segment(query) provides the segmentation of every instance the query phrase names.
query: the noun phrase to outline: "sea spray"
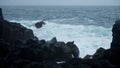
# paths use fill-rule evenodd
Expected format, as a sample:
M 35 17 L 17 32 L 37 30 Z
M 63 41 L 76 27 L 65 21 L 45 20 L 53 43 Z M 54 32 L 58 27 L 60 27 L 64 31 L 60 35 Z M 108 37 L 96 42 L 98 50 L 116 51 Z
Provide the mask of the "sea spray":
M 38 29 L 33 25 L 37 22 L 39 21 L 37 20 L 31 20 L 33 21 L 24 20 L 20 21 L 14 20 L 11 21 L 22 23 L 21 24 L 24 26 L 28 28 L 32 29 L 35 35 L 36 36 L 40 39 L 50 40 L 51 39 L 54 37 L 56 37 L 58 41 L 64 41 L 66 42 L 71 41 L 75 41 L 75 43 L 78 47 L 80 51 L 80 57 L 83 57 L 88 54 L 93 55 L 91 54 L 95 53 L 96 49 L 97 49 L 100 47 L 106 48 L 104 49 L 110 48 L 110 43 L 112 38 L 111 33 L 111 28 L 107 28 L 102 26 L 88 25 L 78 25 L 64 24 L 60 24 L 52 22 L 46 21 L 45 20 L 46 24 L 46 26 L 45 24 L 42 28 Z

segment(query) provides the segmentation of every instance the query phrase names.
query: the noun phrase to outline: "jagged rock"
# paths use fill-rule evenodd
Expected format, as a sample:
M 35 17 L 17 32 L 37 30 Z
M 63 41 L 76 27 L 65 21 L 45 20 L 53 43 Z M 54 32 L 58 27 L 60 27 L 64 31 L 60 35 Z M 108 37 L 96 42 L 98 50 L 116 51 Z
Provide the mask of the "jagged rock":
M 94 59 L 102 59 L 104 55 L 105 49 L 101 47 L 98 49 L 97 50 L 95 53 L 92 57 Z
M 113 49 L 119 47 L 120 47 L 120 42 L 119 44 L 120 40 L 120 19 L 118 20 L 116 20 L 114 26 L 113 24 L 112 33 L 113 31 L 112 35 L 113 37 L 111 45 L 111 49 Z
M 83 58 L 86 59 L 92 59 L 93 57 L 93 55 L 87 55 Z
M 57 41 L 56 37 L 53 37 L 50 41 L 50 43 L 54 44 L 58 42 Z
M 2 22 L 4 20 L 2 12 L 2 9 L 0 7 L 0 22 Z
M 55 38 L 54 36 L 51 40 L 46 42 L 43 46 L 44 47 L 50 48 L 48 47 L 53 46 L 57 43 L 57 41 L 56 36 Z
M 79 56 L 79 51 L 78 47 L 74 44 L 74 40 L 73 42 L 67 42 L 66 46 L 67 44 L 71 49 L 72 54 L 74 58 L 78 58 Z
M 46 50 L 49 50 L 49 52 L 51 52 L 51 55 L 53 55 L 54 56 L 54 59 L 59 58 L 60 59 L 61 58 L 61 59 L 71 59 L 73 55 L 74 58 L 78 58 L 79 57 L 79 50 L 76 45 L 74 44 L 74 42 L 68 42 L 66 45 L 64 42 L 59 42 L 57 41 L 56 37 L 53 37 L 52 39 L 44 44 L 44 45 L 42 45 L 42 48 L 45 48 Z M 44 42 L 44 41 L 43 41 Z M 54 55 L 53 54 L 54 54 Z
M 62 58 L 68 59 L 72 58 L 72 55 L 71 48 L 68 46 L 63 42 L 57 42 L 54 46 L 56 53 L 59 57 L 64 57 Z
M 45 26 L 45 22 L 43 21 L 39 21 L 41 22 L 37 22 L 35 25 L 36 28 L 41 28 L 44 24 Z
M 0 23 L 0 27 L 1 25 L 0 29 L 1 33 L 0 31 L 1 39 L 2 37 L 5 41 L 9 42 L 13 42 L 17 40 L 26 40 L 31 38 L 35 38 L 33 34 L 33 31 L 31 29 L 27 29 L 27 28 L 22 26 L 22 25 L 18 23 L 10 22 L 4 20 L 4 21 Z
M 39 40 L 39 45 L 41 45 L 41 46 L 45 44 L 47 42 L 43 39 L 41 40 Z
M 120 19 L 118 20 L 116 20 L 114 26 L 113 24 L 112 33 L 113 31 L 112 35 L 113 37 L 110 50 L 110 54 L 109 58 L 110 62 L 114 64 L 119 66 L 120 68 Z

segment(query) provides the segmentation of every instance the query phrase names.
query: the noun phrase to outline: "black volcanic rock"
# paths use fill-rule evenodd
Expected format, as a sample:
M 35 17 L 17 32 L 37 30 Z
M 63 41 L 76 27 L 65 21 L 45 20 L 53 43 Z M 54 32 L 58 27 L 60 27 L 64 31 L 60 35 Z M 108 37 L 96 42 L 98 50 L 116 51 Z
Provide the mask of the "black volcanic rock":
M 112 33 L 113 31 L 112 35 L 113 37 L 111 45 L 111 49 L 113 49 L 119 47 L 120 47 L 120 20 L 116 20 L 114 26 L 113 24 Z
M 101 47 L 99 49 L 98 48 L 96 52 L 92 57 L 92 59 L 102 59 L 104 55 L 105 49 Z
M 103 49 L 105 48 L 100 47 L 100 48 L 96 50 L 96 52 L 92 55 L 87 55 L 83 58 L 86 59 L 90 59 L 99 60 L 104 58 L 106 54 L 108 57 L 107 53 L 108 55 L 107 50 Z
M 45 26 L 45 22 L 43 21 L 39 21 L 41 22 L 37 22 L 35 25 L 36 28 L 41 28 L 44 24 Z
M 2 9 L 0 7 L 0 22 L 4 20 L 2 13 Z
M 79 51 L 78 47 L 74 44 L 74 40 L 73 42 L 67 42 L 66 45 L 68 45 L 71 49 L 72 54 L 74 58 L 78 58 L 79 56 Z
M 112 33 L 113 31 L 112 35 L 113 37 L 110 50 L 110 57 L 109 58 L 110 62 L 116 65 L 119 65 L 120 68 L 120 19 L 118 20 L 116 20 L 114 26 L 113 24 Z
M 26 40 L 31 38 L 35 38 L 33 34 L 33 31 L 31 29 L 27 29 L 27 28 L 22 26 L 22 25 L 18 23 L 10 22 L 3 20 L 5 21 L 0 22 L 0 27 L 1 25 L 0 29 L 1 33 L 0 31 L 1 39 L 2 37 L 5 41 L 9 42 L 13 42 L 19 40 Z

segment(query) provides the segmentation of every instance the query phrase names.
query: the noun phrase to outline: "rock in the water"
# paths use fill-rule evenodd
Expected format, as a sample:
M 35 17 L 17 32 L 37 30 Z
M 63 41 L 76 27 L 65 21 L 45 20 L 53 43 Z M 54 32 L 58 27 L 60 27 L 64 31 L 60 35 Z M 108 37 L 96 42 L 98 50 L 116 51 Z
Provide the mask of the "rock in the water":
M 39 21 L 41 22 L 37 22 L 35 25 L 36 28 L 41 28 L 44 24 L 45 26 L 45 22 L 43 21 Z

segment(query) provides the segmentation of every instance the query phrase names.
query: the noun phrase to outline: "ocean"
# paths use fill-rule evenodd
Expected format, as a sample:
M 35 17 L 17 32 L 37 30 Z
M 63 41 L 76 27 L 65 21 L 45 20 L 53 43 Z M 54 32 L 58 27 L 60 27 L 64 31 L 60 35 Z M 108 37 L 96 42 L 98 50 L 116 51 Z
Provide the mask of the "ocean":
M 75 43 L 78 47 L 80 51 L 80 57 L 84 58 L 83 57 L 88 54 L 91 55 L 95 53 L 96 49 L 99 49 L 97 48 L 102 47 L 106 49 L 110 48 L 110 46 L 112 39 L 112 34 L 111 30 L 114 23 L 116 19 L 120 19 L 120 6 L 1 6 L 0 7 L 2 7 L 4 16 L 5 19 L 10 21 L 13 22 L 21 23 L 24 26 L 28 28 L 33 30 L 35 36 L 36 36 L 40 39 L 44 39 L 49 41 L 51 39 L 54 37 L 56 37 L 58 41 L 62 41 L 66 42 L 70 41 L 74 41 Z M 43 20 L 44 18 L 45 20 L 46 25 L 45 25 L 41 28 L 38 29 L 34 26 L 36 22 Z

